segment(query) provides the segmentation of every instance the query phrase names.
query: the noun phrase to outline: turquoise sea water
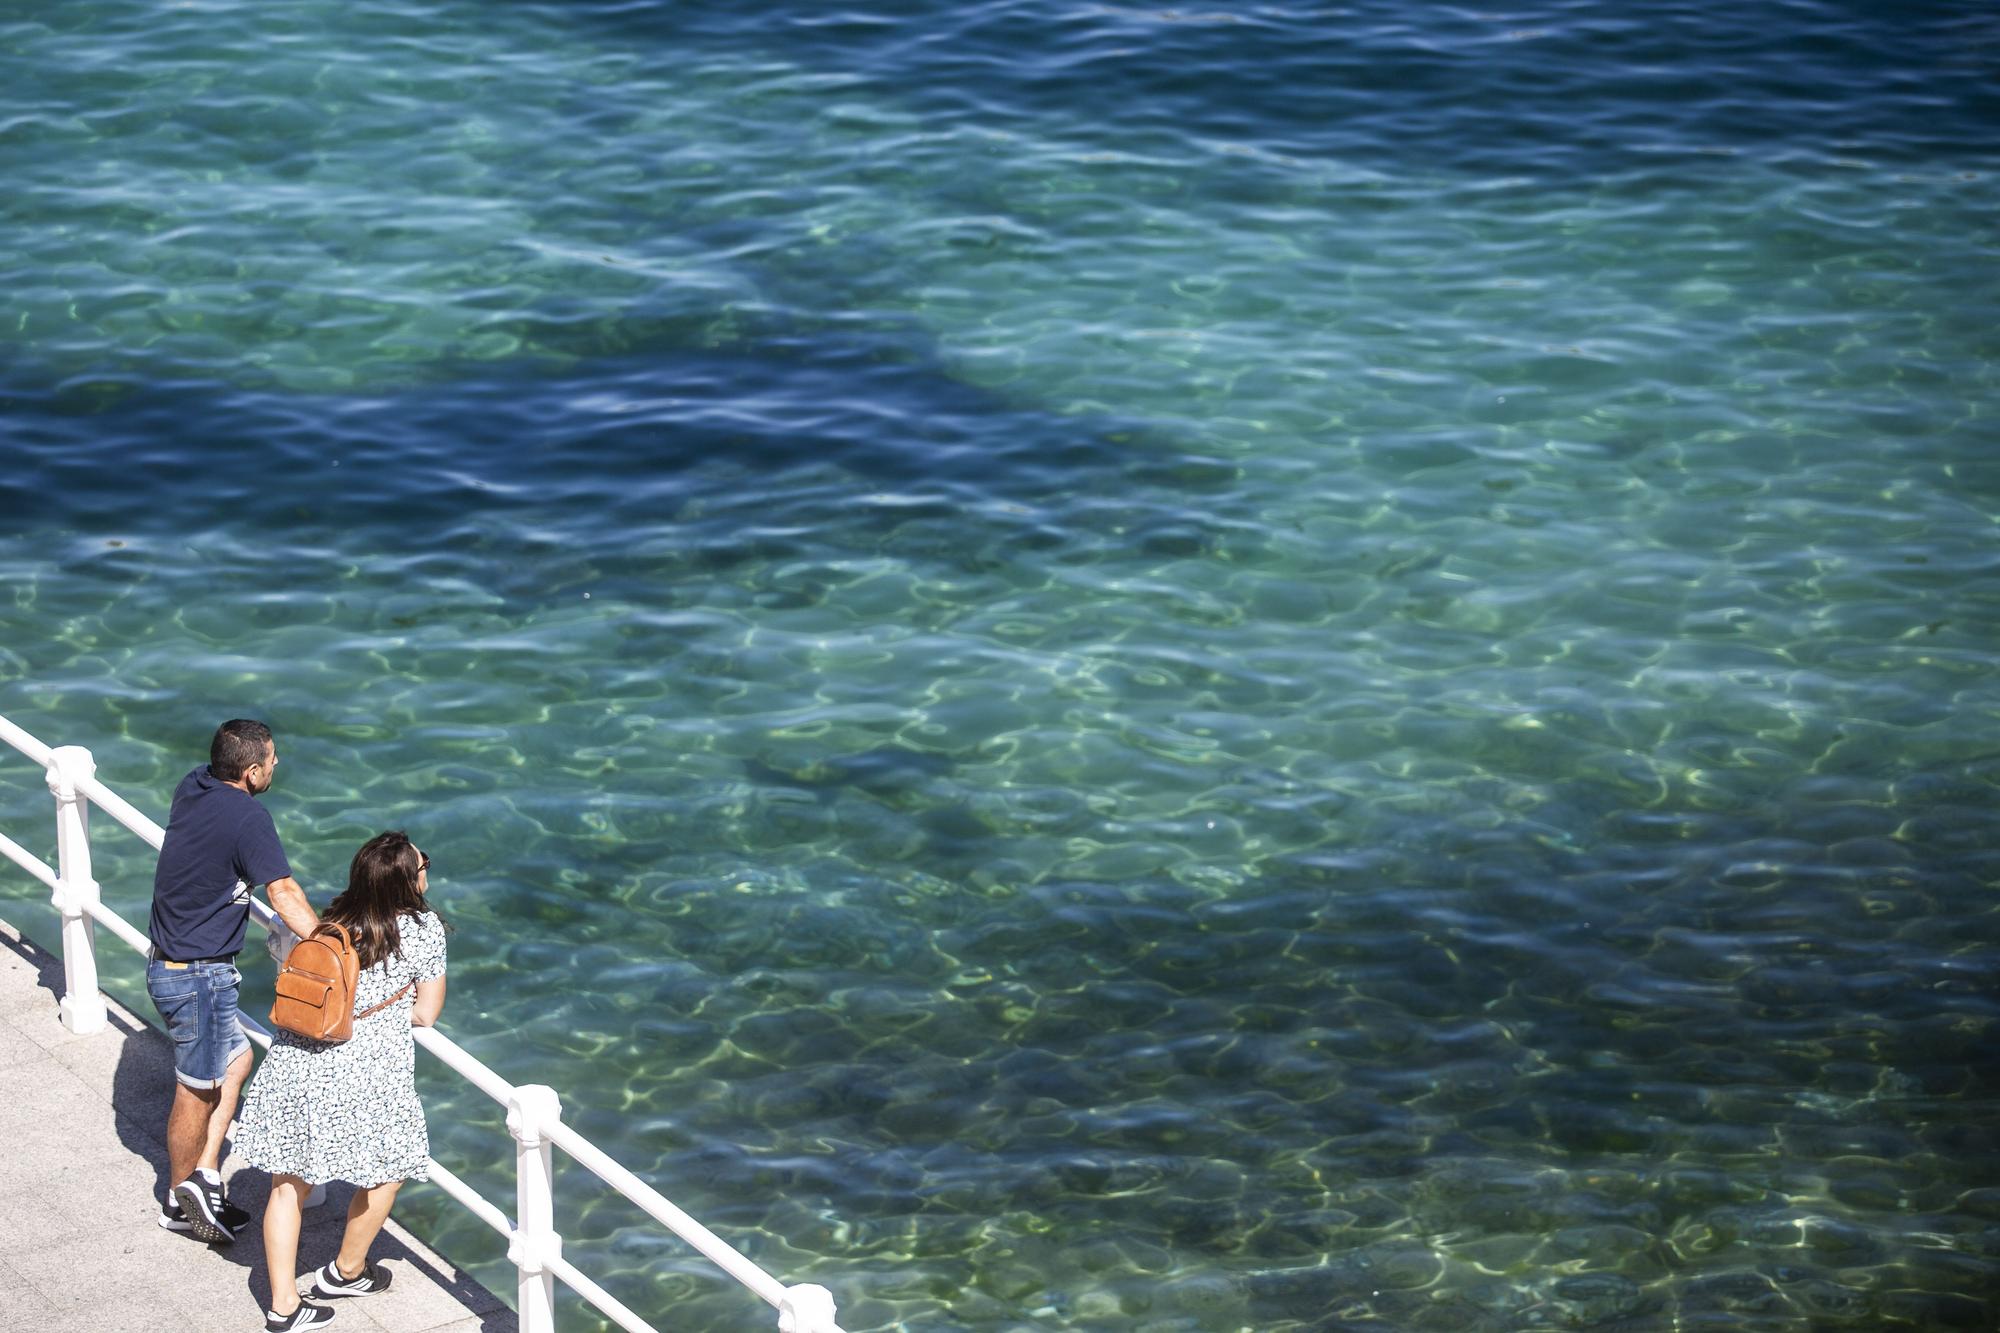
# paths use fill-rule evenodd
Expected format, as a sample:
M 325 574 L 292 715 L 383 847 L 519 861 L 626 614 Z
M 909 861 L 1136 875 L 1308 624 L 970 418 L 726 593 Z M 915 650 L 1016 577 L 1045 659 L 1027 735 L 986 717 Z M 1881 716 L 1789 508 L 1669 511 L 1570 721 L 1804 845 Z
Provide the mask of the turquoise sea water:
M 316 898 L 371 831 L 404 826 L 426 847 L 454 936 L 448 1032 L 512 1080 L 557 1085 L 570 1121 L 783 1279 L 829 1285 L 849 1330 L 1985 1329 L 2000 1302 L 1999 855 L 2000 439 L 2000 22 L 1989 5 L 1531 1 L 1498 11 L 1379 2 L 1174 9 L 1064 1 L 872 6 L 77 1 L 0 10 L 0 711 L 51 743 L 91 746 L 103 778 L 156 817 L 222 717 L 269 719 L 286 760 L 268 802 Z M 567 1255 L 664 1329 L 766 1327 L 760 1304 L 578 1171 L 558 1202 Z M 424 1088 L 438 1157 L 506 1203 L 513 1164 L 496 1107 L 427 1063 Z M 398 1205 L 415 1229 L 511 1293 L 496 1238 L 431 1189 Z M 0 753 L 0 829 L 54 856 L 41 775 Z M 99 817 L 105 897 L 143 922 L 151 858 Z M 55 928 L 25 876 L 0 874 L 0 910 L 47 944 Z M 144 1010 L 137 962 L 110 951 L 109 985 Z

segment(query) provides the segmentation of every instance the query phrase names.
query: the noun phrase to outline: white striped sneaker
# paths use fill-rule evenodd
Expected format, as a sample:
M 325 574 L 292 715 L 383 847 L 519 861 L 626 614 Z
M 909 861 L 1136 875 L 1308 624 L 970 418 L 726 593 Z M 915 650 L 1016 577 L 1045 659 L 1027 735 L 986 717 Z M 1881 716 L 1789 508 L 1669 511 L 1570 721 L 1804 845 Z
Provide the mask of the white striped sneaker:
M 229 1244 L 235 1239 L 235 1229 L 228 1222 L 225 1211 L 226 1201 L 220 1184 L 210 1185 L 197 1175 L 176 1186 L 173 1192 L 180 1204 L 183 1217 L 194 1235 L 210 1244 Z
M 178 1197 L 170 1194 L 161 1208 L 157 1223 L 162 1229 L 183 1234 L 191 1234 L 194 1229 L 187 1217 Z M 225 1198 L 221 1212 L 222 1222 L 233 1232 L 239 1232 L 253 1220 L 247 1212 Z
M 290 1316 L 281 1316 L 267 1309 L 265 1313 L 265 1327 L 268 1333 L 294 1333 L 298 1330 L 312 1329 L 331 1322 L 335 1312 L 327 1307 L 303 1301 Z
M 336 1261 L 332 1261 L 314 1274 L 305 1294 L 321 1298 L 351 1297 L 375 1294 L 387 1289 L 390 1283 L 390 1273 L 382 1265 L 367 1265 L 361 1274 L 349 1279 L 339 1272 Z

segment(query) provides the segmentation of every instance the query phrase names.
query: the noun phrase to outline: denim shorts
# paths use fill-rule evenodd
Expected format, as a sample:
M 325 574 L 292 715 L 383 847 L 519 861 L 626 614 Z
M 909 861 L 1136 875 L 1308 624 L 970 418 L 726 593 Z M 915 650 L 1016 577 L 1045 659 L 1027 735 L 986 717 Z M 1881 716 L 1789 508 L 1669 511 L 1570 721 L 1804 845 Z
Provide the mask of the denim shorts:
M 173 966 L 154 958 L 147 963 L 147 989 L 174 1043 L 174 1063 L 179 1083 L 200 1090 L 219 1087 L 232 1060 L 251 1044 L 237 1023 L 240 974 L 231 962 L 204 962 Z

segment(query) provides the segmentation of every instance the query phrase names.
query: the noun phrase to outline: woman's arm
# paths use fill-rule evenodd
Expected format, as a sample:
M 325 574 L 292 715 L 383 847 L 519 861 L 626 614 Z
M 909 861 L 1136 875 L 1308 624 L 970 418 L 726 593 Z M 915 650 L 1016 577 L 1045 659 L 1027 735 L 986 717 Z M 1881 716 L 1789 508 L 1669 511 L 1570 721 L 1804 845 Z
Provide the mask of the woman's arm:
M 410 1019 L 413 1027 L 429 1027 L 434 1025 L 444 1005 L 446 993 L 446 977 L 440 976 L 436 978 L 418 981 Z

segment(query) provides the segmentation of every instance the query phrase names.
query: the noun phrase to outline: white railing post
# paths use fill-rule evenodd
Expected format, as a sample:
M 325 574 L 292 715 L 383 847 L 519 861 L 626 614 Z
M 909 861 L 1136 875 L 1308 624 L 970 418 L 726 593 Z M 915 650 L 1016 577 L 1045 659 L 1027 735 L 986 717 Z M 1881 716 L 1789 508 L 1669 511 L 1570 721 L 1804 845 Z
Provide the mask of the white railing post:
M 94 760 L 86 747 L 66 746 L 52 750 L 45 779 L 56 801 L 59 885 L 51 899 L 62 918 L 61 933 L 66 989 L 59 1005 L 62 1021 L 73 1033 L 86 1034 L 102 1030 L 108 1022 L 105 1001 L 99 989 L 94 953 L 94 923 L 88 912 L 99 903 L 99 886 L 93 876 L 88 834 L 88 802 L 78 789 L 78 782 L 94 775 Z
M 507 1125 L 517 1144 L 517 1217 L 507 1256 L 519 1271 L 518 1314 L 522 1333 L 554 1333 L 553 1300 L 556 1277 L 546 1262 L 561 1255 L 561 1239 L 554 1229 L 553 1206 L 552 1149 L 545 1130 L 560 1121 L 560 1101 L 554 1089 L 541 1085 L 516 1086 L 508 1108 Z
M 786 1289 L 784 1298 L 779 1305 L 779 1333 L 827 1333 L 838 1330 L 836 1305 L 831 1292 L 825 1287 L 813 1284 L 796 1284 Z

